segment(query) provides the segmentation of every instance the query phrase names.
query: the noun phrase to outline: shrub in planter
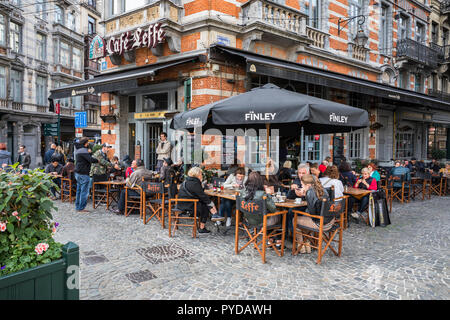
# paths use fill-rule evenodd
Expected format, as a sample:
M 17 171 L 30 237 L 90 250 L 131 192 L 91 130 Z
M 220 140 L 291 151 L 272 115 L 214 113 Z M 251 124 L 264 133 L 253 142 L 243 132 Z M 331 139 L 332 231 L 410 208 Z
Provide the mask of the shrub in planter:
M 50 175 L 46 174 L 40 169 L 31 170 L 26 174 L 19 174 L 16 163 L 9 171 L 1 170 L 0 173 L 0 277 L 12 273 L 47 263 L 61 258 L 62 254 L 61 250 L 62 244 L 55 242 L 53 236 L 56 231 L 58 224 L 52 221 L 52 211 L 57 209 L 48 197 L 51 186 L 58 188 Z

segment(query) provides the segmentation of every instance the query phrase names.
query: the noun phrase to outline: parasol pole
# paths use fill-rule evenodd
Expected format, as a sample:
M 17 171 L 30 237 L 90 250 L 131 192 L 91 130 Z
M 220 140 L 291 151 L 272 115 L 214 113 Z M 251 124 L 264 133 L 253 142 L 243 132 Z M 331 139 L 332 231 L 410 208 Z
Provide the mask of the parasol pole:
M 266 177 L 267 181 L 269 181 L 269 177 L 268 179 L 269 173 L 269 168 L 268 164 L 270 152 L 269 145 L 269 137 L 270 123 L 266 123 Z

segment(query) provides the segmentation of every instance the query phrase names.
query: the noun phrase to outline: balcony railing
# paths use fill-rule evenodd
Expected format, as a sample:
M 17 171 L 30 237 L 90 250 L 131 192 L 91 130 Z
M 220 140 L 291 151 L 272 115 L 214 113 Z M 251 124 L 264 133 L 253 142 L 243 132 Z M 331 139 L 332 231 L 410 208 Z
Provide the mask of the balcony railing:
M 306 29 L 306 33 L 308 38 L 312 40 L 312 46 L 323 49 L 323 47 L 324 49 L 327 41 L 328 35 L 328 34 L 317 29 L 307 26 Z
M 445 92 L 439 91 L 441 90 L 428 89 L 428 95 L 429 95 L 433 97 L 437 98 L 443 101 L 450 102 L 450 94 Z
M 43 114 L 48 113 L 48 106 L 44 106 L 40 105 L 32 104 L 21 102 L 17 102 L 10 100 L 4 99 L 0 99 L 0 109 L 4 110 L 8 110 L 18 112 L 22 112 L 39 114 Z
M 306 15 L 294 9 L 266 0 L 251 0 L 242 5 L 242 10 L 243 24 L 248 25 L 257 22 L 261 22 L 275 28 L 291 32 L 300 35 L 306 35 Z
M 437 43 L 431 43 L 429 47 L 436 51 L 437 51 L 438 62 L 441 63 L 445 63 L 450 62 L 450 45 L 441 46 L 436 44 Z
M 431 68 L 436 68 L 438 63 L 438 51 L 416 41 L 411 39 L 401 39 L 397 44 L 397 58 L 406 58 L 417 63 L 420 63 Z
M 441 11 L 444 13 L 450 13 L 450 0 L 445 0 L 441 1 Z

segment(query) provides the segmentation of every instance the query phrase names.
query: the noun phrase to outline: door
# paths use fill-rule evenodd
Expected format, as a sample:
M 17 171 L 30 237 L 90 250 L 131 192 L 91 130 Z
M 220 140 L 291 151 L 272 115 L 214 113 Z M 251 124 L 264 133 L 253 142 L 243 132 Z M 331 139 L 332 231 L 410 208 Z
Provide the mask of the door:
M 31 158 L 31 162 L 30 167 L 31 169 L 36 167 L 37 165 L 36 161 L 37 159 L 38 150 L 36 149 L 41 146 L 40 145 L 38 140 L 36 126 L 32 125 L 25 125 L 23 128 L 24 135 L 23 138 L 23 143 L 26 147 L 26 151 L 30 154 Z
M 156 170 L 157 161 L 157 157 L 156 150 L 158 143 L 160 134 L 162 131 L 162 124 L 160 123 L 150 123 L 149 122 L 147 131 L 148 135 L 147 134 L 148 140 L 148 161 L 147 166 L 149 170 Z
M 344 138 L 340 136 L 334 136 L 333 139 L 333 163 L 338 166 L 339 166 L 344 156 Z
M 390 149 L 387 142 L 392 140 L 388 140 L 390 139 L 388 138 L 392 136 L 388 130 L 388 117 L 386 116 L 379 116 L 379 121 L 382 126 L 378 131 L 377 136 L 378 134 L 378 142 L 377 149 L 378 155 L 377 159 L 380 161 L 388 161 L 390 158 L 390 153 L 391 155 Z

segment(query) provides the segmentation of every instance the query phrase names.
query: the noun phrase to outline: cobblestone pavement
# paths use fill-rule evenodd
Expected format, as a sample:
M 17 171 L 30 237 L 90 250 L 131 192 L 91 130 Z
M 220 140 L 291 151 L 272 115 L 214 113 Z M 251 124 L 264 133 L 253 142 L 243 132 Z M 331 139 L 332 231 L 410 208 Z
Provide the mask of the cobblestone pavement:
M 213 226 L 208 226 L 213 232 L 193 240 L 188 229 L 181 227 L 174 237 L 169 238 L 167 229 L 163 230 L 157 220 L 151 220 L 146 226 L 141 222 L 138 215 L 120 216 L 111 213 L 101 206 L 90 213 L 76 213 L 73 204 L 56 202 L 60 210 L 53 217 L 60 224 L 55 239 L 63 243 L 73 241 L 80 246 L 80 299 L 321 299 L 449 299 L 450 275 L 449 271 L 450 197 L 434 197 L 430 200 L 413 202 L 403 205 L 395 204 L 391 216 L 392 226 L 371 228 L 361 224 L 353 224 L 344 233 L 343 255 L 337 258 L 330 252 L 326 252 L 321 265 L 315 265 L 317 254 L 292 256 L 290 251 L 292 244 L 288 241 L 285 256 L 280 258 L 269 248 L 266 264 L 262 264 L 260 256 L 254 248 L 248 248 L 238 255 L 234 255 L 234 232 L 224 235 L 217 233 Z M 92 202 L 87 208 L 92 211 Z

